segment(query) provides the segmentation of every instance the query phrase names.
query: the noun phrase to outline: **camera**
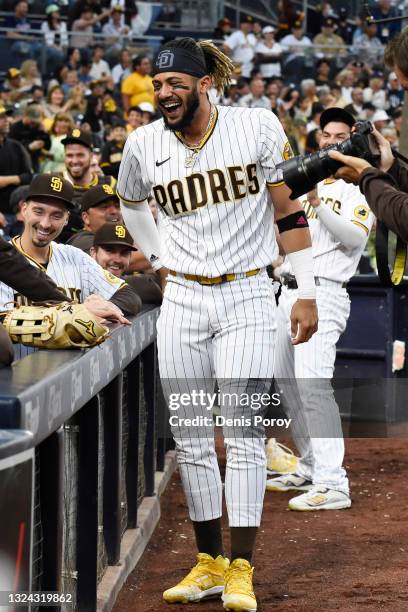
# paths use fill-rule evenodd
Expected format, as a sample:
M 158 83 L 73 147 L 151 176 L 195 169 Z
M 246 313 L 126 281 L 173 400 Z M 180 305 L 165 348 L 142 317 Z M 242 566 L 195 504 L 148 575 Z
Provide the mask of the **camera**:
M 331 145 L 313 154 L 295 157 L 278 164 L 277 168 L 283 171 L 283 180 L 292 191 L 290 198 L 295 199 L 313 189 L 318 182 L 333 175 L 343 164 L 329 157 L 329 151 L 336 150 L 343 154 L 363 158 L 376 167 L 380 160 L 380 152 L 376 141 L 372 133 L 372 124 L 368 121 L 360 121 L 355 124 L 354 131 L 348 139 L 338 144 Z

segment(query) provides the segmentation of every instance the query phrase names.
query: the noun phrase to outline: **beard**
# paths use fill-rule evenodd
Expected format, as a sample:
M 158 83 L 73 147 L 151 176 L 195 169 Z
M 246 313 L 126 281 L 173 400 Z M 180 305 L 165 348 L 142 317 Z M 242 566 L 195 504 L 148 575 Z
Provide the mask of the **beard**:
M 190 126 L 194 119 L 196 112 L 199 107 L 199 97 L 197 92 L 194 88 L 187 101 L 187 107 L 185 112 L 182 118 L 178 122 L 170 124 L 168 122 L 166 115 L 162 113 L 164 122 L 167 129 L 174 131 L 181 131 L 186 128 Z

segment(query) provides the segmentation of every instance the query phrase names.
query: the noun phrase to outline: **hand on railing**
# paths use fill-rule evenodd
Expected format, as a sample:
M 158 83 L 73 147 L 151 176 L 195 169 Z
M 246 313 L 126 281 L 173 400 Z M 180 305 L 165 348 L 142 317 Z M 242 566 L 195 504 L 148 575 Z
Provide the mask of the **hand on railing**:
M 125 318 L 122 311 L 114 304 L 110 301 L 106 300 L 97 294 L 93 294 L 85 299 L 84 304 L 90 312 L 101 319 L 100 321 L 102 324 L 109 320 L 130 326 L 130 321 Z

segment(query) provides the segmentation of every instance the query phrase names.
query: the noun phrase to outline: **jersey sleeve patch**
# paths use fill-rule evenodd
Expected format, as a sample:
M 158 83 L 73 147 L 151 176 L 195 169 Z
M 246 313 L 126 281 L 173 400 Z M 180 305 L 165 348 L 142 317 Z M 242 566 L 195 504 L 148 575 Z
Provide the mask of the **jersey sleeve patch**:
M 354 217 L 359 220 L 363 221 L 367 221 L 368 220 L 370 211 L 367 205 L 363 204 L 356 207 L 355 206 L 354 213 Z
M 104 270 L 104 275 L 106 279 L 110 284 L 120 286 L 125 284 L 123 280 L 118 277 L 117 277 L 107 270 Z

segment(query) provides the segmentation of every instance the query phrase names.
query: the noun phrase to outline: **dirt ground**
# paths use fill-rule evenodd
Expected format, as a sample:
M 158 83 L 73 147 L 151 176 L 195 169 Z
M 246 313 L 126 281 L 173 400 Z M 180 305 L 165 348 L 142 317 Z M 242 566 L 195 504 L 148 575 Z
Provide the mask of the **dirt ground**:
M 294 512 L 287 509 L 287 503 L 293 493 L 266 493 L 264 513 L 256 548 L 254 583 L 258 601 L 258 612 L 273 610 L 304 612 L 354 612 L 390 610 L 397 612 L 408 612 L 408 494 L 407 487 L 408 465 L 408 438 L 387 439 L 349 439 L 346 443 L 346 464 L 351 484 L 352 507 L 346 510 L 305 513 Z M 151 541 L 136 569 L 129 577 L 114 608 L 114 612 L 219 612 L 223 610 L 220 600 L 184 605 L 168 605 L 162 601 L 162 591 L 175 584 L 189 571 L 195 560 L 195 547 L 192 529 L 187 518 L 187 509 L 177 472 L 162 497 L 162 517 Z

